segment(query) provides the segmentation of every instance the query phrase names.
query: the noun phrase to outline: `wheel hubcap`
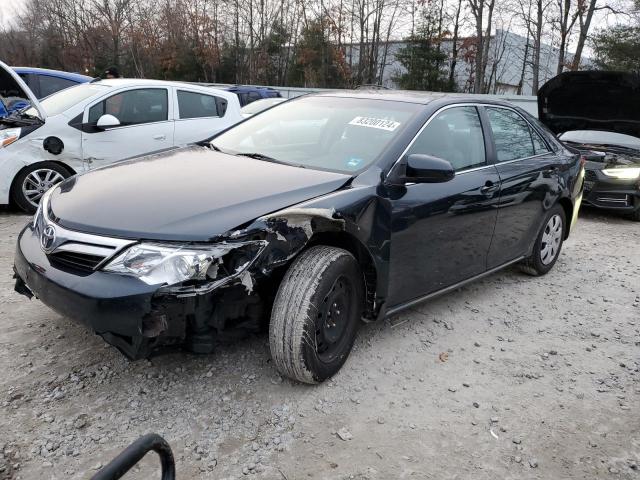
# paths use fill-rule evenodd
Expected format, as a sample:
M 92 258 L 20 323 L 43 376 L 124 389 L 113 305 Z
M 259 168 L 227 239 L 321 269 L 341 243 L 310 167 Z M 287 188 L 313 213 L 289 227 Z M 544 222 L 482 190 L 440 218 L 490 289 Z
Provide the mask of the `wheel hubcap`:
M 316 351 L 320 359 L 326 362 L 332 360 L 340 350 L 341 342 L 344 338 L 344 334 L 349 323 L 352 311 L 351 300 L 353 290 L 350 282 L 345 276 L 340 276 L 335 281 L 332 287 L 325 296 L 319 309 L 316 321 Z
M 52 187 L 63 180 L 64 178 L 62 174 L 54 170 L 48 169 L 38 169 L 28 174 L 22 185 L 22 193 L 29 203 L 35 207 L 37 207 L 42 196 L 42 195 Z
M 554 214 L 548 221 L 543 232 L 541 244 L 540 255 L 541 262 L 545 265 L 550 264 L 556 257 L 559 251 L 562 238 L 563 230 L 562 220 L 559 214 Z

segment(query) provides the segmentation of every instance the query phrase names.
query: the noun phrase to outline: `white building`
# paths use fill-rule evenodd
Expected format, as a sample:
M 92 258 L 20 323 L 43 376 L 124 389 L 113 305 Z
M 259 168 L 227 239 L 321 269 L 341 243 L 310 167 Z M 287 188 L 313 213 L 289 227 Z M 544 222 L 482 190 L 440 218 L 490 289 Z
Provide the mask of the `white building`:
M 503 30 L 497 30 L 490 40 L 489 57 L 485 74 L 485 84 L 489 85 L 488 93 L 497 94 L 514 94 L 531 95 L 532 91 L 532 70 L 533 40 L 529 39 L 529 45 L 527 49 L 527 39 L 517 34 Z M 399 87 L 393 79 L 402 74 L 405 69 L 396 58 L 399 51 L 407 45 L 405 41 L 390 41 L 380 48 L 387 48 L 386 62 L 378 68 L 382 71 L 382 85 L 392 88 Z M 556 74 L 559 50 L 547 44 L 542 44 L 540 54 L 539 87 Z M 459 50 L 455 74 L 456 85 L 459 91 L 468 92 L 472 90 L 473 84 L 472 72 L 474 66 L 467 62 Z M 346 56 L 354 65 L 357 61 L 359 49 L 358 44 L 347 46 Z M 451 58 L 452 40 L 448 39 L 442 43 L 441 47 Z M 458 39 L 458 49 L 464 43 L 465 39 Z M 568 62 L 574 56 L 568 52 L 566 56 Z M 523 87 L 518 92 L 521 79 Z M 525 51 L 527 51 L 527 57 L 525 61 Z M 587 59 L 582 63 L 590 63 Z M 524 76 L 522 75 L 523 69 L 524 62 Z

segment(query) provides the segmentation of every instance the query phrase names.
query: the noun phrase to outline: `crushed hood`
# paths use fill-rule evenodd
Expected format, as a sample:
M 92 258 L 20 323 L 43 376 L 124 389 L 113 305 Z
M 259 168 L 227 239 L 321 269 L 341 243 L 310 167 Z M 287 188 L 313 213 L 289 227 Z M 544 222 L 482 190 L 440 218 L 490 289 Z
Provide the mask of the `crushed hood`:
M 60 185 L 50 198 L 52 218 L 63 227 L 83 232 L 128 238 L 157 240 L 206 241 L 236 228 L 261 216 L 334 191 L 345 185 L 351 176 L 342 174 L 301 168 L 215 152 L 204 147 L 191 147 L 169 154 L 148 157 L 113 165 L 73 177 Z
M 12 68 L 0 61 L 0 100 L 7 112 L 11 113 L 14 109 L 10 105 L 19 99 L 29 102 L 36 110 L 41 120 L 45 121 L 46 115 L 36 97 L 26 84 Z
M 591 71 L 579 71 L 575 72 L 565 72 L 551 79 L 540 88 L 538 95 L 539 119 L 556 134 L 574 130 L 597 130 L 613 132 L 640 137 L 640 75 L 621 72 Z

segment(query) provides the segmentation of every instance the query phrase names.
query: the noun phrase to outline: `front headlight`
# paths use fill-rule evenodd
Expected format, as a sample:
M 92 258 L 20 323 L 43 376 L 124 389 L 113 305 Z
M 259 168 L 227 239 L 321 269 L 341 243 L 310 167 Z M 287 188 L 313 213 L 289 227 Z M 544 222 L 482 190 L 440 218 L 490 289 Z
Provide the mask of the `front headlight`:
M 144 243 L 131 246 L 108 263 L 103 269 L 104 271 L 137 277 L 148 285 L 173 285 L 190 280 L 220 279 L 224 275 L 228 276 L 237 274 L 248 267 L 262 249 L 262 242 L 246 242 L 242 243 L 225 243 L 204 246 L 192 245 L 177 246 L 164 244 Z M 228 257 L 233 253 L 239 254 L 245 261 L 237 268 L 233 268 Z
M 621 168 L 603 169 L 602 173 L 608 176 L 613 178 L 631 180 L 636 179 L 640 177 L 640 168 L 636 167 L 629 167 L 627 168 Z
M 8 129 L 0 130 L 0 148 L 5 147 L 16 141 L 20 138 L 21 128 L 10 128 Z

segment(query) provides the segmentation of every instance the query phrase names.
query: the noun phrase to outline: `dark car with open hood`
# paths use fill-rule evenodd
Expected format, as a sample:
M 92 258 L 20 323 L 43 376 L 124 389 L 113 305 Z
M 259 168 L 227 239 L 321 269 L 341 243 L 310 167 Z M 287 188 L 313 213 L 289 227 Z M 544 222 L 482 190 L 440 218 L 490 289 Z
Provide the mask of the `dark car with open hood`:
M 533 117 L 511 104 L 443 95 L 377 91 L 308 95 L 269 109 L 196 146 L 169 153 L 128 161 L 71 177 L 46 193 L 35 216 L 19 235 L 15 260 L 16 290 L 34 296 L 61 314 L 81 320 L 132 359 L 146 357 L 173 345 L 208 354 L 217 342 L 268 328 L 271 353 L 279 372 L 308 384 L 322 381 L 339 371 L 353 346 L 359 323 L 388 317 L 436 295 L 452 291 L 470 281 L 517 263 L 531 275 L 545 274 L 553 267 L 575 220 L 581 200 L 584 168 L 579 154 L 567 148 Z
M 582 71 L 578 72 L 566 72 L 548 81 L 538 92 L 539 119 L 551 129 L 566 144 L 579 150 L 586 160 L 585 168 L 584 201 L 586 205 L 627 214 L 635 221 L 640 221 L 640 75 L 631 73 L 598 71 Z

